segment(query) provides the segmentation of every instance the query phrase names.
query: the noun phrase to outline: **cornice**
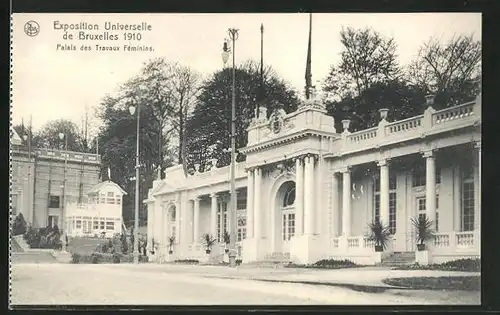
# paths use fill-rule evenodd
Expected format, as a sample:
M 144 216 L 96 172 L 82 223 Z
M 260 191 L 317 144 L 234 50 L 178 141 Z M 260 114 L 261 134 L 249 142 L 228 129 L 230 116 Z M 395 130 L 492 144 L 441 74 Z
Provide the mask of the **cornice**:
M 274 139 L 267 140 L 263 142 L 252 145 L 242 149 L 240 149 L 240 152 L 245 153 L 255 152 L 271 147 L 288 143 L 298 139 L 303 138 L 309 136 L 326 137 L 339 138 L 339 137 L 333 134 L 315 130 L 310 129 L 306 129 L 294 133 L 289 135 Z

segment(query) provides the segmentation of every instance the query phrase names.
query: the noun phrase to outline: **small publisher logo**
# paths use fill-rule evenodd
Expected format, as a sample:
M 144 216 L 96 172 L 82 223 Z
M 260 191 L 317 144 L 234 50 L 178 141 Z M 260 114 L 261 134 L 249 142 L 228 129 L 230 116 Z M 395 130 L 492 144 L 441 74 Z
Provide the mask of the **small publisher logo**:
M 25 32 L 28 36 L 33 37 L 39 34 L 40 30 L 40 28 L 39 24 L 35 21 L 29 21 L 25 24 L 24 29 Z

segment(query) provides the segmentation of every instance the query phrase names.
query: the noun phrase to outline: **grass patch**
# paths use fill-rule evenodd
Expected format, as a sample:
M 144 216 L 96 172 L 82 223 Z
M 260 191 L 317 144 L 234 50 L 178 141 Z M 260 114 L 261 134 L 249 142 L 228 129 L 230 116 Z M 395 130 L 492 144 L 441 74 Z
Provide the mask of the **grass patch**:
M 311 264 L 298 264 L 290 263 L 286 265 L 285 266 L 285 267 L 290 268 L 305 268 L 326 269 L 336 269 L 351 268 L 360 267 L 360 266 L 349 260 L 340 260 L 328 259 L 324 259 Z
M 383 279 L 383 282 L 389 285 L 414 289 L 427 290 L 450 290 L 473 291 L 480 291 L 480 276 L 459 276 L 457 277 L 416 277 L 394 278 Z
M 440 264 L 420 265 L 417 263 L 410 265 L 397 267 L 393 269 L 400 270 L 433 270 L 452 271 L 475 272 L 480 272 L 481 268 L 481 263 L 480 259 L 461 259 L 457 260 L 451 261 Z

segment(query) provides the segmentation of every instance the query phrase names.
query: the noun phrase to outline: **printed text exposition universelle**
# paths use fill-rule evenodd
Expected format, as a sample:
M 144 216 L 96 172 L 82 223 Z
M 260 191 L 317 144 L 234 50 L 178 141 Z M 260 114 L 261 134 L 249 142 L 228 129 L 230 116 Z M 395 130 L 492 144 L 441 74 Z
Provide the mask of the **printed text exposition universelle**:
M 55 20 L 53 24 L 54 30 L 63 32 L 62 39 L 66 41 L 107 41 L 112 42 L 122 40 L 127 41 L 128 44 L 121 46 L 111 43 L 110 44 L 102 43 L 91 45 L 80 45 L 79 50 L 86 51 L 120 51 L 123 47 L 123 51 L 154 51 L 153 47 L 141 44 L 143 33 L 152 31 L 152 25 L 146 22 L 134 23 L 113 23 L 108 21 L 104 22 L 103 27 L 104 31 L 101 31 L 101 24 L 83 22 L 77 23 L 63 23 Z M 77 46 L 71 43 L 57 43 L 56 50 L 67 51 L 72 51 L 77 50 Z

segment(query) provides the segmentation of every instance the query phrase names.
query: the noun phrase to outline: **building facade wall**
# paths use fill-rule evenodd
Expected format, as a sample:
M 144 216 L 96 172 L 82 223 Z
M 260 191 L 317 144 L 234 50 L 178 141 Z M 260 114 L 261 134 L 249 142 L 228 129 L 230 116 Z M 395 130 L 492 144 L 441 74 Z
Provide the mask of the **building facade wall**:
M 480 132 L 477 127 L 480 122 L 480 99 L 474 102 L 437 112 L 430 107 L 421 115 L 399 122 L 388 122 L 382 119 L 379 126 L 354 133 L 345 130 L 341 133 L 326 132 L 322 123 L 320 130 L 313 130 L 311 119 L 321 113 L 314 109 L 312 117 L 304 108 L 285 117 L 283 134 L 269 132 L 265 121 L 255 121 L 249 129 L 249 146 L 244 149 L 248 160 L 236 165 L 236 187 L 247 192 L 247 211 L 241 211 L 247 219 L 248 236 L 241 244 L 245 253 L 251 252 L 251 260 L 261 260 L 270 255 L 285 254 L 303 261 L 332 257 L 356 257 L 363 261 L 374 250 L 367 240 L 368 224 L 375 219 L 376 206 L 384 224 L 390 223 L 393 235 L 389 251 L 415 251 L 414 233 L 411 220 L 421 214 L 436 216 L 438 227 L 436 242 L 436 261 L 447 259 L 454 255 L 478 255 L 480 211 Z M 158 206 L 180 192 L 179 204 L 182 211 L 179 254 L 185 257 L 204 257 L 194 230 L 196 224 L 199 236 L 207 231 L 217 236 L 211 217 L 212 209 L 211 194 L 219 194 L 218 202 L 227 202 L 229 184 L 227 167 L 198 174 L 182 179 L 177 167 L 172 169 L 174 178 L 180 183 L 170 188 L 162 186 L 150 192 L 148 202 L 154 210 L 154 228 L 161 230 L 166 226 L 157 226 Z M 473 168 L 474 196 L 474 235 L 468 232 L 463 233 L 464 184 L 461 175 L 465 168 Z M 292 181 L 301 189 L 293 208 L 281 207 L 282 185 Z M 418 175 L 418 166 L 436 170 L 438 181 L 430 187 L 435 187 L 436 202 L 430 201 L 425 197 L 434 195 L 426 186 L 434 176 Z M 286 213 L 296 214 L 294 221 L 283 226 L 283 218 Z M 464 153 L 473 157 L 466 164 L 457 162 Z M 195 214 L 195 200 L 199 198 L 199 215 Z M 386 182 L 388 186 L 382 186 L 382 175 L 388 173 Z M 366 174 L 358 171 L 368 167 L 371 171 Z M 285 233 L 293 233 L 293 237 L 287 241 Z M 412 183 L 420 177 L 418 186 Z M 379 182 L 376 190 L 373 182 Z
M 25 146 L 13 146 L 11 156 L 12 178 L 11 194 L 16 205 L 16 211 L 22 212 L 27 222 L 36 227 L 43 227 L 49 225 L 49 216 L 56 216 L 59 227 L 61 223 L 61 204 L 50 203 L 50 196 L 56 196 L 61 203 L 64 195 L 67 202 L 86 202 L 85 192 L 99 183 L 100 157 L 96 155 L 76 152 L 68 152 L 67 162 L 65 164 L 65 151 L 40 149 L 33 149 L 30 154 Z

